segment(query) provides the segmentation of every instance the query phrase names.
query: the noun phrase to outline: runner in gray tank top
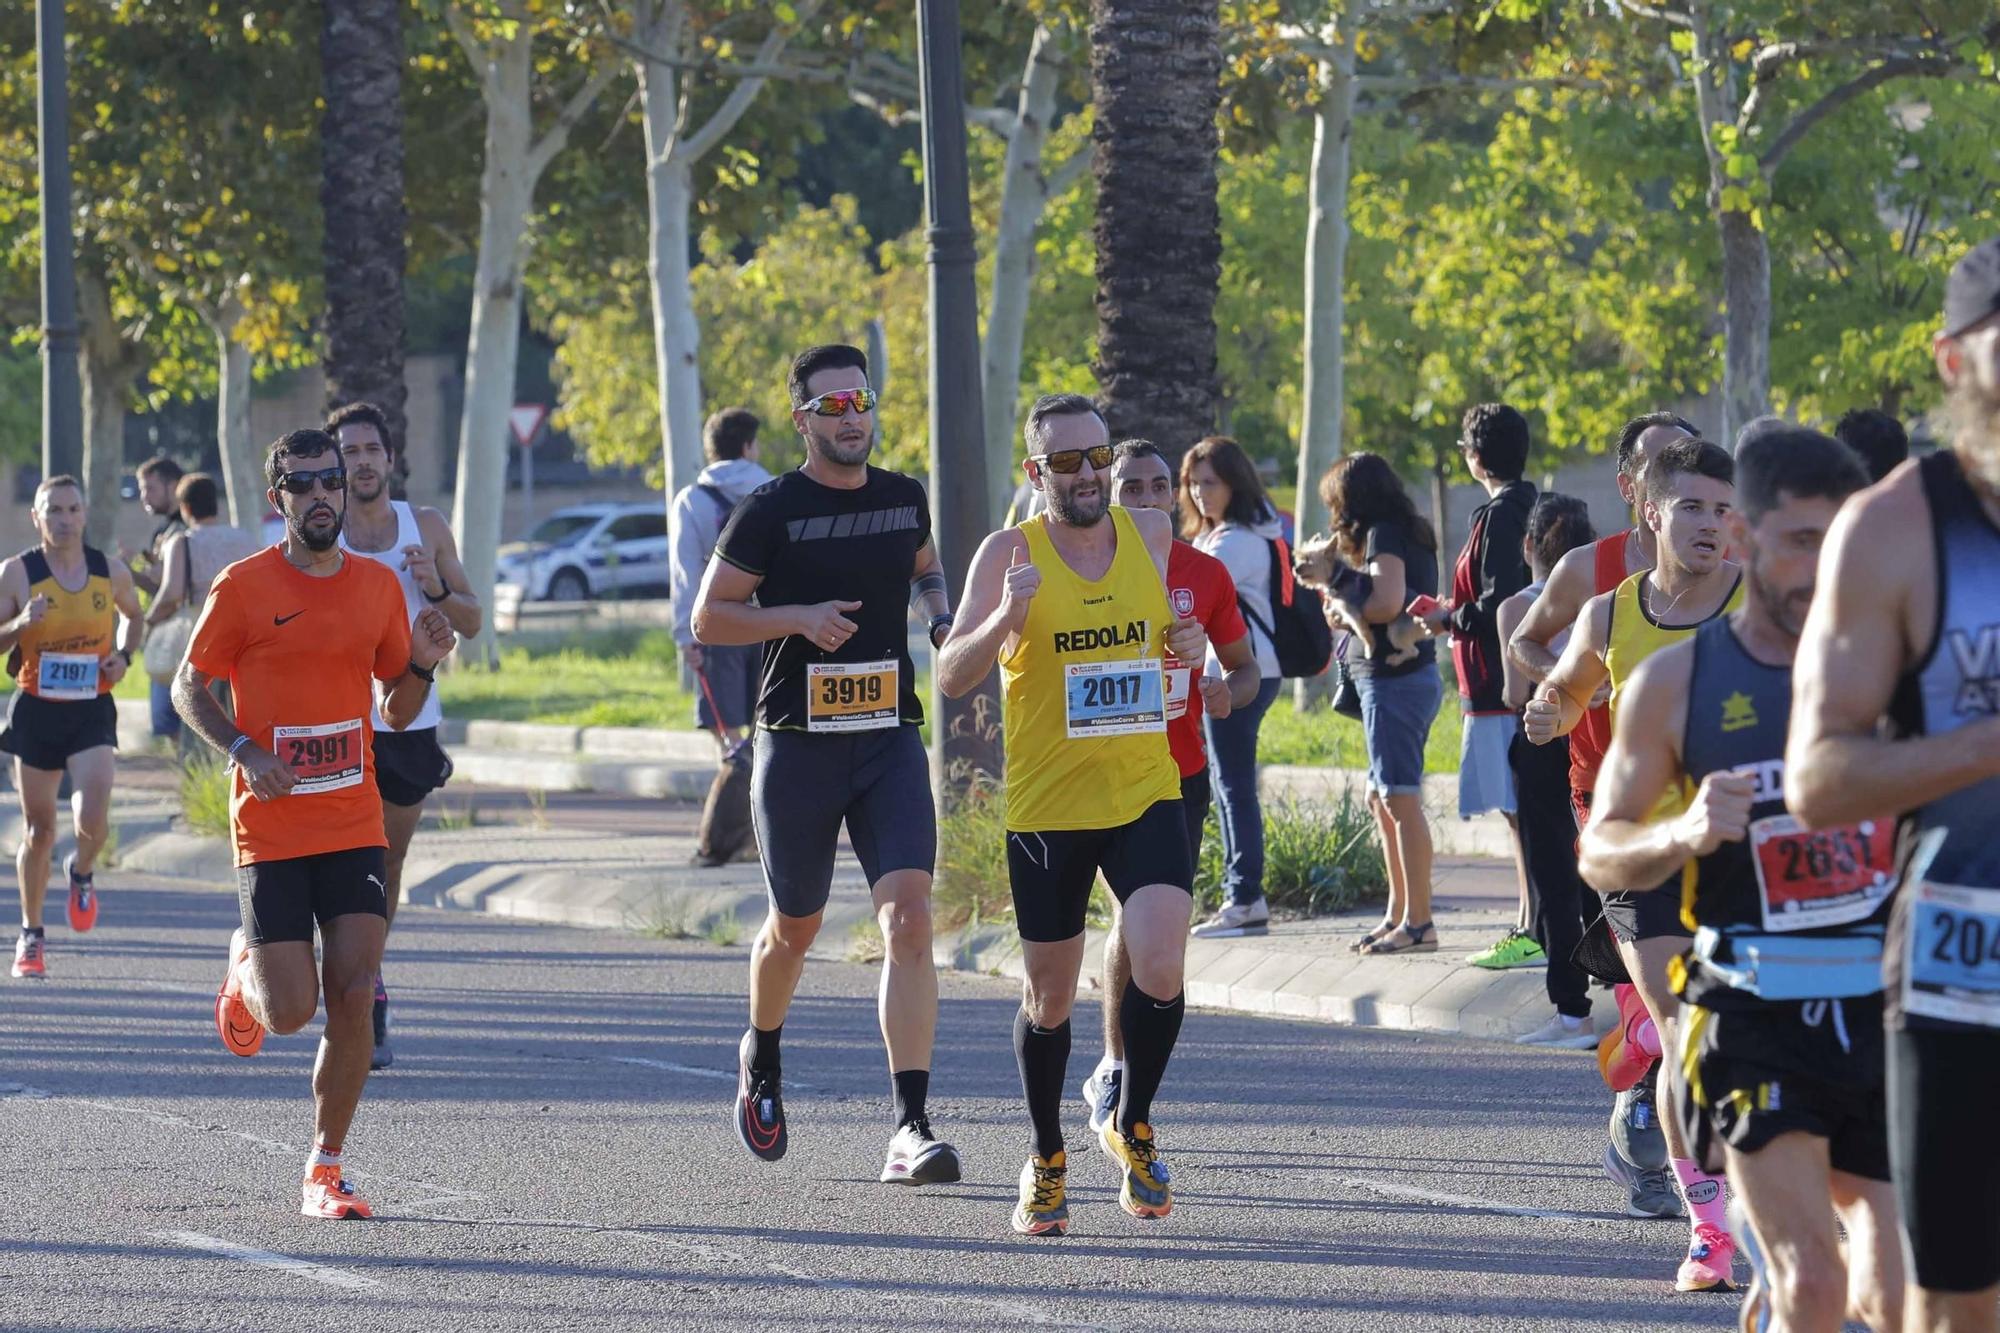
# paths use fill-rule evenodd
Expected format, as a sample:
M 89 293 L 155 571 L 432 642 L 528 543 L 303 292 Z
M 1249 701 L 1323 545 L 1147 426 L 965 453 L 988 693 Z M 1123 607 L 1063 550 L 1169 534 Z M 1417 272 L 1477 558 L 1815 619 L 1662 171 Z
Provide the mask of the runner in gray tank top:
M 1888 1098 L 1892 1167 L 1912 1269 L 1907 1329 L 1993 1330 L 2000 1296 L 2000 1157 L 1990 1129 L 2000 1118 L 2000 239 L 1970 251 L 1950 275 L 1935 356 L 1948 395 L 1952 448 L 1904 465 L 1845 507 L 1828 538 L 1816 602 L 1800 644 L 1786 772 L 1786 803 L 1815 828 L 1891 813 L 1904 819 L 1904 871 L 1885 950 L 1885 994 L 1889 1025 Z

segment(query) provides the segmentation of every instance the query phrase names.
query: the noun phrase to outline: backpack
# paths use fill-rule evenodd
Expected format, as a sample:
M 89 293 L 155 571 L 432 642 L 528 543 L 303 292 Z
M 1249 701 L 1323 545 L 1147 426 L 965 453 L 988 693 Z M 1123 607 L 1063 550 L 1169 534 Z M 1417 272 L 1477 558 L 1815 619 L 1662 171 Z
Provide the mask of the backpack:
M 1281 676 L 1288 678 L 1315 678 L 1327 669 L 1332 653 L 1332 632 L 1326 621 L 1319 591 L 1294 579 L 1288 544 L 1281 538 L 1267 540 L 1271 565 L 1268 585 L 1274 624 L 1266 624 L 1238 594 L 1240 614 L 1272 642 Z
M 692 487 L 707 495 L 719 508 L 718 531 L 726 525 L 736 506 L 736 502 L 731 501 L 721 489 L 712 483 L 696 481 Z

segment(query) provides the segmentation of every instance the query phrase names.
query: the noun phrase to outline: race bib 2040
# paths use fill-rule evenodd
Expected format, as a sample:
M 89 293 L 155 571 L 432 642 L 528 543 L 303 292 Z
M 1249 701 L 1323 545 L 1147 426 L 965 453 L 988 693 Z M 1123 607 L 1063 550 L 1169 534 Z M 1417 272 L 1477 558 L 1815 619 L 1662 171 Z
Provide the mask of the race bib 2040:
M 1908 899 L 1909 921 L 1903 944 L 1901 1001 L 1904 1013 L 2000 1029 L 2000 889 L 1940 884 L 1913 877 L 1903 888 Z
M 1075 663 L 1065 666 L 1065 709 L 1067 736 L 1071 739 L 1166 731 L 1166 709 L 1162 663 L 1159 659 L 1138 659 L 1123 661 Z
M 273 729 L 274 754 L 292 770 L 298 779 L 289 795 L 317 794 L 357 786 L 364 780 L 364 750 L 369 738 L 361 718 L 340 722 L 307 726 L 278 726 Z
M 1752 863 L 1760 894 L 1764 930 L 1786 932 L 1852 923 L 1871 917 L 1895 888 L 1893 825 L 1886 821 L 1870 821 L 1834 828 L 1807 831 L 1791 815 L 1776 815 L 1754 821 L 1748 829 Z
M 807 724 L 809 732 L 847 732 L 899 726 L 899 662 L 894 658 L 883 661 L 860 663 L 809 663 L 807 669 Z
M 38 685 L 36 693 L 42 698 L 55 701 L 81 701 L 94 699 L 98 693 L 101 663 L 98 657 L 88 654 L 42 653 L 38 660 Z

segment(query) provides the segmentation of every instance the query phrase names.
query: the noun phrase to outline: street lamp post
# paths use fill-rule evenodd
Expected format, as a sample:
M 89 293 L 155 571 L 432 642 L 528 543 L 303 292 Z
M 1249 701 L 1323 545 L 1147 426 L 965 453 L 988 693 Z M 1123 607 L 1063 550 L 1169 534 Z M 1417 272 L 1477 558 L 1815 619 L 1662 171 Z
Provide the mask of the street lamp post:
M 970 219 L 958 0 L 919 0 L 917 13 L 929 278 L 928 300 L 930 483 L 935 539 L 949 586 L 962 597 L 970 561 L 985 533 L 988 513 L 975 281 L 976 255 Z M 975 770 L 1000 775 L 999 708 L 991 675 L 977 691 L 953 701 L 934 688 L 931 714 L 939 741 L 938 781 L 941 808 L 949 805 Z
M 37 15 L 39 169 L 42 236 L 43 387 L 42 416 L 42 475 L 82 473 L 82 415 L 72 227 L 63 0 L 39 0 Z

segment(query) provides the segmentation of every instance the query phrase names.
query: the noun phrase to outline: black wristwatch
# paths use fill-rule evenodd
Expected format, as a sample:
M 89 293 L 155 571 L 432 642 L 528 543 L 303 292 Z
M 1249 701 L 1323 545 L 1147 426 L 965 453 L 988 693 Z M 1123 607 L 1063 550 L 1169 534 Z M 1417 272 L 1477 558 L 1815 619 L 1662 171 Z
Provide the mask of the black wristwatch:
M 117 652 L 128 669 L 132 663 L 132 653 L 128 650 L 118 649 Z
M 435 682 L 435 669 L 421 667 L 411 660 L 408 665 L 408 672 L 427 682 Z
M 434 605 L 440 604 L 452 597 L 452 591 L 447 584 L 441 580 L 441 591 L 439 595 L 433 596 L 426 591 L 419 589 L 428 602 Z
M 941 647 L 940 628 L 947 633 L 955 622 L 954 616 L 947 612 L 934 617 L 929 621 L 928 634 L 934 649 Z

